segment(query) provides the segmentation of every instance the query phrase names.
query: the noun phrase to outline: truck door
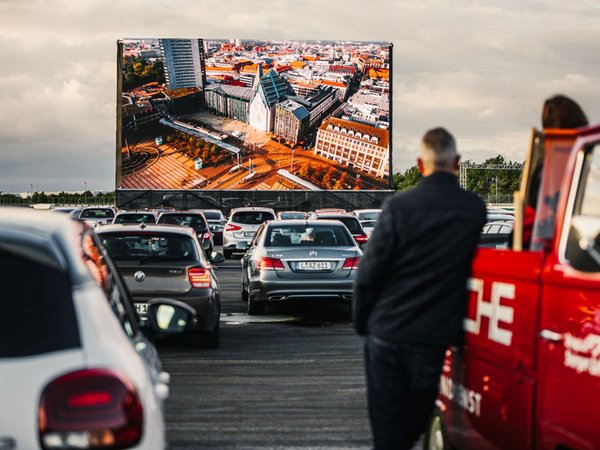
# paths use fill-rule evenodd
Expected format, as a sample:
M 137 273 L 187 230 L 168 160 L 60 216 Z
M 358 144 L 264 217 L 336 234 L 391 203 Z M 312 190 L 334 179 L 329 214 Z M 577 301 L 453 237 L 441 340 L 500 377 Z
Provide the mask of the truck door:
M 566 179 L 563 185 L 563 197 L 559 210 L 565 212 L 557 217 L 557 236 L 552 257 L 547 260 L 542 276 L 543 296 L 538 343 L 539 373 L 537 418 L 538 448 L 549 449 L 561 448 L 584 449 L 600 449 L 600 197 L 600 126 L 594 134 L 581 138 L 574 145 L 579 149 L 570 162 L 572 175 Z

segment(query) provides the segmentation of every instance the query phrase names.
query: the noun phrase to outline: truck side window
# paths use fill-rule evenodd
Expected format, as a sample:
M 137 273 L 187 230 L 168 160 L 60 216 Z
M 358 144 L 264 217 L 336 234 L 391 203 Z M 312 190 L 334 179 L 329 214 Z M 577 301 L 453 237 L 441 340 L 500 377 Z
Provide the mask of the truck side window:
M 566 249 L 566 257 L 574 268 L 586 272 L 600 272 L 600 144 L 596 144 L 585 156 L 579 183 Z

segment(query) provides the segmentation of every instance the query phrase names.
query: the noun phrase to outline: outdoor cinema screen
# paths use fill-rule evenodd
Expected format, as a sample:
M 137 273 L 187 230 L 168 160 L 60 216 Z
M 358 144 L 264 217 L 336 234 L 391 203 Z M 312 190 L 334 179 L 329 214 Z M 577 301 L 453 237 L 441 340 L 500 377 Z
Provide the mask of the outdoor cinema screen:
M 118 56 L 117 185 L 119 189 L 181 189 L 324 190 L 378 190 L 390 188 L 391 154 L 391 44 L 376 42 L 332 41 L 275 41 L 232 39 L 125 39 L 118 42 Z

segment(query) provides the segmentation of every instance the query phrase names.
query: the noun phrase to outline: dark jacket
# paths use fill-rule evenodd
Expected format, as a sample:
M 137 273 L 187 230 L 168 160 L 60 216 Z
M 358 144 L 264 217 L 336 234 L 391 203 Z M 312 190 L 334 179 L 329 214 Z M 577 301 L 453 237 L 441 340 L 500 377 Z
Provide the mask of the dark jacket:
M 486 216 L 486 206 L 477 196 L 460 188 L 454 175 L 444 172 L 436 172 L 420 181 L 417 187 L 399 194 L 387 200 L 359 265 L 354 293 L 353 317 L 356 331 L 361 335 L 371 334 L 385 341 L 445 346 L 460 344 L 462 337 L 462 325 L 466 310 L 466 284 L 470 273 L 471 263 Z

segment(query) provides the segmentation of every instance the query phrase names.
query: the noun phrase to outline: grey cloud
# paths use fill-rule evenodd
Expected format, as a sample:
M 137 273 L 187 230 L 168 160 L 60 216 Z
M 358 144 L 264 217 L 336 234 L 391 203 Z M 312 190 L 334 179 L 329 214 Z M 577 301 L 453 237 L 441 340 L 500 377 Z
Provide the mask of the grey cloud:
M 285 0 L 194 0 L 154 1 L 55 0 L 47 1 L 0 0 L 0 105 L 0 190 L 29 190 L 30 178 L 47 189 L 80 189 L 84 179 L 95 189 L 111 189 L 114 184 L 115 136 L 115 41 L 122 37 L 211 37 L 388 40 L 394 42 L 394 168 L 401 171 L 413 164 L 420 135 L 431 126 L 446 125 L 456 136 L 464 158 L 480 161 L 500 153 L 515 161 L 523 159 L 530 127 L 538 125 L 542 99 L 560 91 L 577 99 L 593 122 L 600 119 L 600 95 L 598 91 L 600 68 L 596 44 L 600 38 L 598 0 L 559 1 L 481 0 L 368 1 L 342 0 L 293 2 Z

